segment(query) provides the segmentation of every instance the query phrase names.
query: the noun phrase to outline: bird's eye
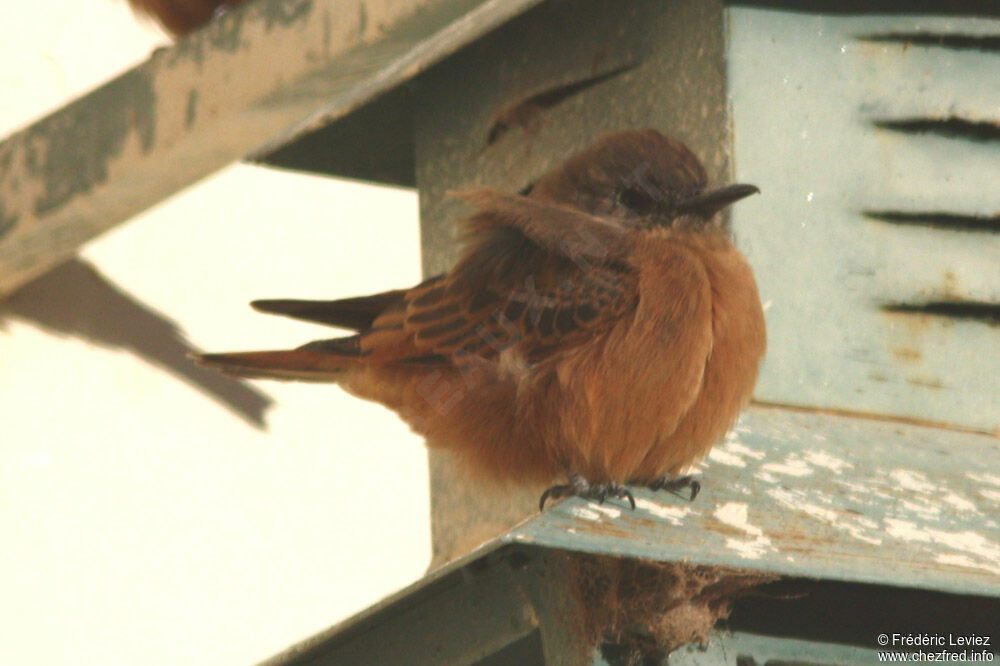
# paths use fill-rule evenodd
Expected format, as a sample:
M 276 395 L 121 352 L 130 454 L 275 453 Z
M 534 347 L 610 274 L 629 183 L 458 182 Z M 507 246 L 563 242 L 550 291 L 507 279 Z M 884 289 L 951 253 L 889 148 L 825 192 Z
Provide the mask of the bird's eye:
M 641 214 L 646 214 L 652 211 L 655 206 L 655 202 L 652 196 L 643 190 L 635 187 L 628 187 L 619 192 L 619 200 L 622 205 L 635 212 Z

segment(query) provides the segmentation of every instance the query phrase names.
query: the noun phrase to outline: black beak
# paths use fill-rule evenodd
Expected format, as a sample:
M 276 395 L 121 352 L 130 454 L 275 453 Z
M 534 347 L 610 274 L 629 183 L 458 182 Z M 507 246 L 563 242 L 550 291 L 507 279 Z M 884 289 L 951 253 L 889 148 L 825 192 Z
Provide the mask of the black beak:
M 702 192 L 682 200 L 676 204 L 676 211 L 682 214 L 693 213 L 706 217 L 710 217 L 719 211 L 741 199 L 761 191 L 755 186 L 746 184 L 734 184 Z

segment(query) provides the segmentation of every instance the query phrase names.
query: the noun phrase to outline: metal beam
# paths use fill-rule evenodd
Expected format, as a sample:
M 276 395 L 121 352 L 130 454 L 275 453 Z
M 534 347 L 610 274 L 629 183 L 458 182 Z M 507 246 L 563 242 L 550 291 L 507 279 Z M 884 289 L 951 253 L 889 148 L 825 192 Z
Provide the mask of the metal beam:
M 226 15 L 168 49 L 158 50 L 145 62 L 0 143 L 0 295 L 8 293 L 73 254 L 81 244 L 213 172 L 249 154 L 276 150 L 304 133 L 321 128 L 382 95 L 541 0 L 258 0 Z
M 871 419 L 852 418 L 805 411 L 756 407 L 748 410 L 733 434 L 711 452 L 702 478 L 703 490 L 694 502 L 663 493 L 636 492 L 637 510 L 614 501 L 599 505 L 574 499 L 555 505 L 501 537 L 504 542 L 661 561 L 688 561 L 700 564 L 741 568 L 780 575 L 896 586 L 953 593 L 1000 596 L 1000 462 L 1000 439 L 992 436 Z

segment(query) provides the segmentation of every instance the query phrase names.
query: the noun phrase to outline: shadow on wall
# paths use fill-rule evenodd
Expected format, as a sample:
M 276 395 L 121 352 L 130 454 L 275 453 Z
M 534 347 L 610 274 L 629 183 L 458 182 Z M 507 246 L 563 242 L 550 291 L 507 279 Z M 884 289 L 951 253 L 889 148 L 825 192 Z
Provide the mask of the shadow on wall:
M 198 351 L 187 342 L 176 325 L 164 316 L 132 298 L 103 276 L 88 263 L 79 259 L 72 259 L 26 285 L 0 304 L 0 329 L 7 318 L 16 318 L 34 323 L 45 330 L 61 335 L 73 336 L 103 347 L 126 349 L 191 385 L 259 429 L 266 429 L 264 413 L 273 403 L 271 398 L 244 383 L 196 365 L 187 355 Z

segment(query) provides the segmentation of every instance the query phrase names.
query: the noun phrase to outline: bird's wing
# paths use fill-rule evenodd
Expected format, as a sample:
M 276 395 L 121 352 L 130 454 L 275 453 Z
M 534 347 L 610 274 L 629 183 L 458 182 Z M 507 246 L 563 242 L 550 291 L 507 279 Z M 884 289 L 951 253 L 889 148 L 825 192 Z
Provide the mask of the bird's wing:
M 452 192 L 453 196 L 464 200 L 480 210 L 463 221 L 467 245 L 477 245 L 504 230 L 515 230 L 538 246 L 579 264 L 590 263 L 604 263 L 624 260 L 629 248 L 628 235 L 623 227 L 603 218 L 566 206 L 546 202 L 524 196 L 503 193 L 489 188 Z
M 256 309 L 263 312 L 282 315 L 301 320 L 330 325 L 356 331 L 361 331 L 369 329 L 377 317 L 392 309 L 404 306 L 407 290 L 393 290 L 372 295 L 325 301 L 288 299 L 270 299 L 253 301 L 251 305 Z M 431 278 L 430 282 L 437 278 Z
M 638 298 L 635 272 L 626 263 L 629 242 L 625 230 L 595 216 L 572 209 L 485 189 L 461 195 L 480 209 L 464 220 L 465 246 L 462 258 L 449 273 L 428 279 L 414 288 L 334 301 L 265 300 L 253 302 L 258 310 L 356 330 L 355 336 L 311 342 L 295 350 L 200 355 L 200 362 L 243 376 L 335 381 L 344 369 L 359 363 L 460 366 L 497 357 L 502 351 L 515 347 L 525 361 L 534 364 L 588 340 L 634 309 Z
M 515 346 L 527 362 L 538 362 L 558 351 L 580 344 L 613 324 L 636 306 L 637 298 L 636 275 L 624 261 L 629 243 L 625 230 L 602 219 L 572 209 L 482 189 L 465 197 L 481 209 L 464 221 L 465 250 L 461 259 L 449 273 L 424 283 L 405 294 L 405 308 L 392 308 L 374 320 L 371 331 L 361 333 L 360 344 L 361 353 L 371 353 L 374 360 L 432 364 L 460 364 L 493 357 Z

